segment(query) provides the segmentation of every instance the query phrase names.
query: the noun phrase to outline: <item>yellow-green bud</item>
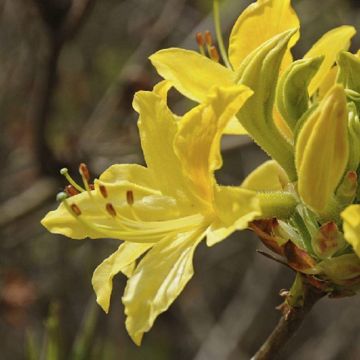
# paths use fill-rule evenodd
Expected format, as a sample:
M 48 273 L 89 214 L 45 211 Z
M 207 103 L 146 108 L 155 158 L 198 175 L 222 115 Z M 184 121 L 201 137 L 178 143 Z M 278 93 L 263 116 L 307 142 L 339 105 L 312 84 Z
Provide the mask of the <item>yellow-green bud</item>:
M 347 108 L 345 92 L 341 85 L 335 85 L 326 95 L 315 111 L 311 113 L 300 131 L 297 141 L 295 158 L 298 175 L 298 191 L 303 201 L 316 212 L 321 213 L 325 210 L 327 205 L 331 202 L 334 192 L 342 177 L 347 165 L 349 153 L 349 147 L 347 123 Z

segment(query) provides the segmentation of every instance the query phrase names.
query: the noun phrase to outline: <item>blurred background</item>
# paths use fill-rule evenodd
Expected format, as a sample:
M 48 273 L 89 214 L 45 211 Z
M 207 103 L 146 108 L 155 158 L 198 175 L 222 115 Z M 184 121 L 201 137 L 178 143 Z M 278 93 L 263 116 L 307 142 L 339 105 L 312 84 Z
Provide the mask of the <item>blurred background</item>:
M 159 317 L 150 333 L 146 334 L 141 348 L 137 348 L 130 340 L 125 330 L 121 296 L 126 282 L 123 276 L 116 276 L 110 314 L 106 315 L 96 306 L 91 284 L 92 272 L 101 261 L 117 248 L 118 242 L 110 239 L 75 241 L 48 233 L 39 222 L 46 212 L 56 207 L 55 196 L 66 184 L 57 174 L 64 165 L 76 173 L 79 162 L 86 162 L 95 177 L 112 163 L 143 163 L 136 125 L 136 117 L 131 107 L 133 93 L 140 89 L 150 89 L 159 79 L 146 57 L 158 49 L 173 46 L 196 49 L 195 32 L 212 29 L 211 0 L 77 0 L 0 0 L 0 329 L 0 360 L 127 359 L 175 359 L 216 360 L 249 359 L 273 328 L 280 316 L 275 307 L 280 304 L 279 290 L 290 286 L 294 276 L 290 270 L 263 257 L 254 251 L 262 245 L 251 233 L 241 232 L 209 250 L 204 244 L 199 247 L 194 260 L 195 276 L 167 313 Z M 360 301 L 358 297 L 335 300 L 324 299 L 314 309 L 282 358 L 296 360 L 360 359 Z M 360 2 L 356 0 L 294 0 L 293 4 L 302 20 L 302 38 L 294 51 L 299 58 L 325 31 L 343 24 L 360 25 Z M 265 155 L 246 138 L 226 137 L 223 144 L 224 166 L 217 176 L 222 184 L 238 184 L 249 171 L 266 159 Z M 224 0 L 222 10 L 222 21 L 226 40 L 234 20 L 251 1 Z M 175 91 L 171 96 L 172 107 L 181 113 L 189 105 Z M 360 37 L 353 40 L 352 51 L 360 48 Z

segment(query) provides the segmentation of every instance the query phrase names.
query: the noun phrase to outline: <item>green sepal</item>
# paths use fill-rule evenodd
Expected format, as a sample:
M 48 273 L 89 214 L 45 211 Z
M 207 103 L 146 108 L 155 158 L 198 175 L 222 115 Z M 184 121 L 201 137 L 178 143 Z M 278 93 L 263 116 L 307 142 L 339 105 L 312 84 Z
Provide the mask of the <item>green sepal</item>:
M 278 109 L 290 128 L 290 129 L 294 130 L 298 121 L 309 108 L 309 97 L 308 88 L 312 79 L 319 69 L 325 57 L 323 56 L 307 59 L 301 59 L 294 62 L 290 66 L 281 77 L 277 88 L 276 99 Z
M 288 47 L 288 43 L 298 29 L 293 29 L 280 34 L 272 38 L 259 47 L 248 56 L 241 65 L 237 74 L 238 82 L 247 86 L 253 90 L 254 94 L 245 104 L 237 115 L 240 122 L 256 142 L 275 160 L 279 163 L 288 174 L 290 181 L 296 181 L 296 173 L 294 161 L 294 151 L 293 147 L 283 136 L 279 131 L 276 126 L 273 119 L 273 111 L 278 75 L 284 54 Z
M 312 237 L 317 233 L 318 229 L 318 224 L 315 215 L 308 209 L 304 205 L 300 204 L 296 207 L 296 210 L 291 218 L 290 222 L 292 226 L 296 228 L 300 235 L 301 242 L 296 245 L 300 248 L 307 251 L 311 255 L 315 255 L 314 251 L 312 247 Z
M 359 93 L 360 91 L 360 58 L 352 53 L 343 51 L 339 55 L 337 61 L 339 67 L 339 71 L 338 75 L 337 82 L 343 84 L 345 88 L 350 89 Z
M 301 117 L 297 122 L 297 123 L 294 129 L 294 142 L 296 146 L 296 141 L 299 134 L 303 126 L 314 111 L 318 108 L 319 104 L 320 103 L 316 103 L 309 107 L 308 109 Z

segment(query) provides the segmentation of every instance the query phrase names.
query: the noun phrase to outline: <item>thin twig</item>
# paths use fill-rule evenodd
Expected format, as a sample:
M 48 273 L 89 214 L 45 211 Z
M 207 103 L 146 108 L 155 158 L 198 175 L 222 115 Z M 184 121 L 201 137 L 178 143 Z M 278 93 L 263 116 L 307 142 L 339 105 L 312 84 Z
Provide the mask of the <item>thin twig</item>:
M 251 360 L 272 360 L 277 358 L 280 353 L 285 347 L 288 342 L 298 330 L 309 312 L 310 312 L 312 308 L 325 294 L 310 286 L 305 286 L 304 303 L 303 307 L 291 308 L 290 311 L 283 315 L 274 330 Z

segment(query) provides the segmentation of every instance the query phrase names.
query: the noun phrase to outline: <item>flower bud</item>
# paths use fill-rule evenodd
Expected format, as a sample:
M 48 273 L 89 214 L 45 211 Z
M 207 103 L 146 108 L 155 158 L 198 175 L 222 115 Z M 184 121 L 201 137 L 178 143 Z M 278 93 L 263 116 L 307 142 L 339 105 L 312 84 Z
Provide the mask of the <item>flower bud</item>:
M 298 191 L 303 201 L 316 212 L 320 213 L 324 211 L 326 207 L 332 199 L 334 192 L 342 177 L 348 161 L 349 151 L 349 146 L 347 124 L 347 115 L 346 98 L 344 90 L 341 85 L 335 85 L 327 94 L 321 102 L 316 110 L 312 112 L 300 131 L 296 144 L 296 154 L 295 158 L 298 175 Z

